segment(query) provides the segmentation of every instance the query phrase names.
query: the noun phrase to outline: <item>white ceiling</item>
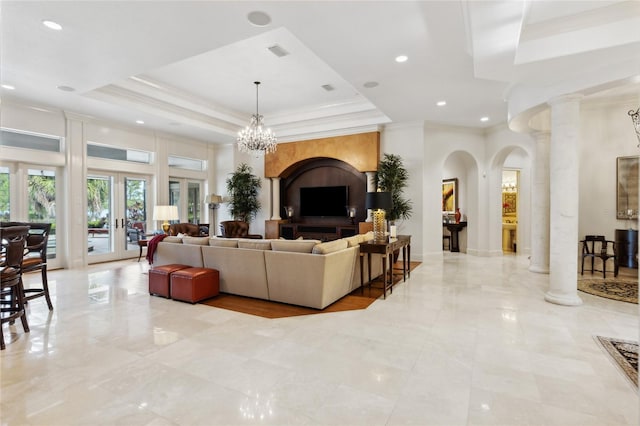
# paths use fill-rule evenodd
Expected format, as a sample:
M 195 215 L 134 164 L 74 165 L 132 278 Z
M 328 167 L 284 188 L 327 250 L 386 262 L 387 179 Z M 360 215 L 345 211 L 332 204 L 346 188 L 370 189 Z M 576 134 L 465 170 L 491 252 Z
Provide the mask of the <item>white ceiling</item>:
M 590 68 L 605 70 L 633 60 L 640 62 L 640 1 L 298 1 L 270 2 L 218 1 L 44 2 L 1 1 L 1 83 L 15 86 L 15 90 L 1 89 L 2 98 L 38 106 L 53 107 L 133 125 L 140 118 L 146 127 L 217 143 L 230 143 L 256 110 L 254 81 L 260 81 L 260 111 L 281 140 L 300 138 L 306 133 L 364 128 L 392 122 L 423 121 L 478 128 L 504 123 L 508 117 L 505 97 L 514 86 L 544 87 L 566 80 Z M 271 24 L 259 28 L 246 20 L 250 11 L 263 11 L 271 17 Z M 63 25 L 63 31 L 50 31 L 40 23 L 47 18 Z M 276 44 L 291 54 L 276 58 L 267 48 Z M 410 58 L 406 63 L 396 63 L 393 59 L 402 53 Z M 640 93 L 637 81 L 624 90 Z M 64 92 L 56 88 L 61 85 L 73 87 L 75 92 Z M 379 82 L 376 88 L 364 88 L 364 82 Z M 336 89 L 327 93 L 321 86 L 327 83 Z M 445 107 L 435 106 L 440 99 L 448 101 Z

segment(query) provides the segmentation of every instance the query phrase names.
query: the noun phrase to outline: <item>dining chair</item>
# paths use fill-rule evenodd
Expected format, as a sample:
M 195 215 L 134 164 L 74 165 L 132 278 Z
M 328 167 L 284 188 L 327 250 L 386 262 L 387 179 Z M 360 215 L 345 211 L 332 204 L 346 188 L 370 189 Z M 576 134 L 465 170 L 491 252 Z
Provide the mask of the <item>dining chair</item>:
M 0 227 L 0 351 L 6 348 L 4 337 L 4 333 L 1 328 L 4 323 L 13 324 L 17 318 L 20 318 L 25 333 L 30 331 L 26 315 L 24 295 L 22 279 L 22 265 L 29 228 L 28 226 L 13 226 L 9 227 Z

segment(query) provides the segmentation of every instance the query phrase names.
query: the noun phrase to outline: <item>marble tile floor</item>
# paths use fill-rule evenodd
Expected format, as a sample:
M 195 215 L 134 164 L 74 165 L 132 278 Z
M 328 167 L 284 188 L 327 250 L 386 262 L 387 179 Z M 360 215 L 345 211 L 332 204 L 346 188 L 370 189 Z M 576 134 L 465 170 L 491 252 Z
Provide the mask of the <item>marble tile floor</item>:
M 384 300 L 378 300 L 366 310 L 278 319 L 266 319 L 200 305 L 190 305 L 147 295 L 147 264 L 131 260 L 95 265 L 85 269 L 52 271 L 50 275 L 55 311 L 50 314 L 43 299 L 29 304 L 30 334 L 23 333 L 20 325 L 4 328 L 8 348 L 0 354 L 1 370 L 0 418 L 3 425 L 404 425 L 638 425 L 638 393 L 593 340 L 593 334 L 638 340 L 638 306 L 581 294 L 584 304 L 579 307 L 556 306 L 542 300 L 548 285 L 548 276 L 528 272 L 526 256 L 483 258 L 445 252 L 444 259 L 424 262 Z M 26 283 L 37 282 L 38 275 L 31 275 Z

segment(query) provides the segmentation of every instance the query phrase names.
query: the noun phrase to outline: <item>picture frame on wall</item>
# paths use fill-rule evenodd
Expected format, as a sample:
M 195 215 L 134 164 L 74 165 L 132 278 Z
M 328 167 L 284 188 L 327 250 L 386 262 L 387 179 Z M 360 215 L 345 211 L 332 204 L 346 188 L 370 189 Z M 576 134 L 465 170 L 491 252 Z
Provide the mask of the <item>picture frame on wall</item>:
M 442 214 L 454 214 L 458 205 L 458 178 L 452 178 L 443 180 L 442 185 Z
M 639 207 L 639 174 L 640 156 L 629 156 L 627 157 L 618 157 L 616 167 L 616 215 L 617 219 L 637 219 Z

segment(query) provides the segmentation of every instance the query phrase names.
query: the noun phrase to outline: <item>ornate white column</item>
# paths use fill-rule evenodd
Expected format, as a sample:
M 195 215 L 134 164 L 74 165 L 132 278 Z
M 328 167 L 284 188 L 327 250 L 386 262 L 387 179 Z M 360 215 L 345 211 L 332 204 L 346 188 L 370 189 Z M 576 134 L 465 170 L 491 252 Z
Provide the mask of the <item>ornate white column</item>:
M 550 188 L 549 181 L 549 149 L 550 134 L 547 132 L 535 132 L 533 135 L 536 141 L 536 155 L 533 169 L 533 173 L 531 221 L 531 253 L 529 270 L 538 273 L 549 274 L 549 257 L 550 243 L 549 228 L 550 196 L 549 192 Z
M 272 200 L 272 213 L 271 220 L 280 220 L 281 218 L 280 214 L 281 209 L 280 202 L 280 178 L 278 177 L 271 178 Z
M 375 176 L 376 172 L 374 171 L 368 171 L 370 172 L 365 172 L 366 176 L 366 180 L 367 184 L 366 189 L 367 192 L 374 192 L 378 189 L 376 187 Z M 366 222 L 372 222 L 373 220 L 372 215 L 372 211 L 371 209 L 367 209 L 367 215 Z
M 550 177 L 550 280 L 549 289 L 545 295 L 545 300 L 552 303 L 570 306 L 581 305 L 582 301 L 577 294 L 578 236 L 579 178 L 579 157 L 578 152 L 580 112 L 580 96 L 566 96 L 550 101 L 551 111 Z

